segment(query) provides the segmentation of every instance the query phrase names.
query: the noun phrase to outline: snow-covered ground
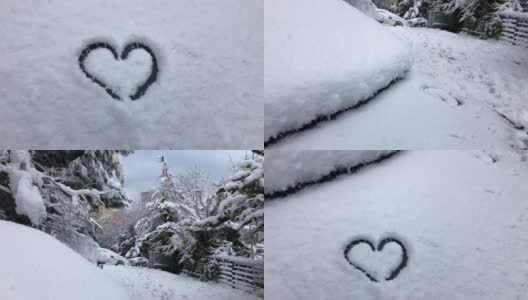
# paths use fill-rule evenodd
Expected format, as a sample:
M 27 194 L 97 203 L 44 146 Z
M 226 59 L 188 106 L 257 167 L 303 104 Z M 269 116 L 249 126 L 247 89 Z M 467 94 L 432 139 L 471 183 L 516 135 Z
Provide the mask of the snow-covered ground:
M 528 201 L 528 168 L 527 155 L 473 151 L 425 151 L 421 152 L 403 152 L 381 163 L 364 168 L 355 174 L 342 176 L 332 181 L 309 188 L 285 198 L 277 198 L 266 203 L 265 212 L 266 216 L 265 231 L 267 242 L 265 265 L 265 297 L 271 299 L 445 299 L 462 300 L 528 299 Z M 408 256 L 407 264 L 394 279 L 386 280 L 394 269 L 403 263 L 402 250 L 396 242 L 389 241 L 381 251 L 373 252 L 364 242 L 347 250 L 350 241 L 361 239 L 369 240 L 376 246 L 386 236 L 401 242 Z M 351 262 L 379 281 L 374 283 L 362 272 L 352 266 Z
M 528 55 L 525 48 L 509 45 L 493 40 L 482 40 L 463 34 L 454 34 L 445 31 L 421 28 L 396 27 L 389 29 L 412 45 L 413 66 L 406 77 L 375 97 L 368 103 L 358 109 L 344 113 L 335 120 L 318 124 L 315 128 L 288 137 L 270 148 L 279 149 L 391 149 L 396 145 L 403 149 L 505 149 L 509 148 L 528 149 L 528 135 L 525 130 L 518 130 L 514 127 L 528 127 Z M 500 114 L 507 116 L 515 125 L 503 118 Z M 313 53 L 313 59 L 317 58 L 317 53 Z
M 220 284 L 203 282 L 197 280 L 186 276 L 180 276 L 162 271 L 145 268 L 137 267 L 105 266 L 104 270 L 112 277 L 126 288 L 130 296 L 130 300 L 181 300 L 185 299 L 192 300 L 254 300 L 263 299 L 246 293 Z
M 265 22 L 264 39 L 265 140 L 273 139 L 285 132 L 302 128 L 317 119 L 351 107 L 366 99 L 404 74 L 411 64 L 411 57 L 408 45 L 377 22 L 342 0 L 265 0 L 264 5 L 264 18 Z
M 263 117 L 262 84 L 263 76 L 263 0 L 148 1 L 144 0 L 39 1 L 23 0 L 0 0 L 0 147 L 22 149 L 105 148 L 157 148 L 257 149 L 262 147 Z M 109 50 L 103 48 L 90 52 L 85 62 L 88 72 L 116 92 L 124 101 L 114 100 L 104 89 L 87 78 L 78 65 L 83 48 L 94 42 L 107 42 L 120 56 L 129 43 L 140 42 L 151 48 L 158 62 L 159 72 L 157 79 L 140 99 L 132 102 L 129 96 L 146 81 L 152 65 L 150 54 L 142 49 L 131 51 L 129 59 L 116 61 Z

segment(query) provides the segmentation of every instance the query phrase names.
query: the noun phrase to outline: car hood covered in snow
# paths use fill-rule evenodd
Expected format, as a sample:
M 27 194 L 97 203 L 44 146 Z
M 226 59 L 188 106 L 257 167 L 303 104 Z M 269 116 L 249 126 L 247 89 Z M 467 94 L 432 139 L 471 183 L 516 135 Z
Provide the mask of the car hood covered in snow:
M 401 40 L 386 28 L 351 5 L 342 0 L 265 0 L 264 5 L 264 19 L 265 25 L 264 44 L 265 140 L 274 139 L 282 133 L 302 128 L 318 117 L 329 115 L 353 106 L 367 99 L 405 73 L 410 67 L 412 60 L 409 45 Z
M 262 54 L 262 0 L 147 1 L 143 0 L 42 1 L 20 0 L 0 1 L 0 75 L 2 82 L 0 89 L 0 148 L 35 149 L 103 149 L 158 148 L 257 149 L 262 148 L 263 115 L 262 102 L 263 59 Z M 126 48 L 140 43 L 149 47 L 157 60 L 158 69 L 157 78 L 139 99 L 132 101 L 130 95 L 146 82 L 154 63 L 149 53 L 141 49 L 132 51 L 128 59 L 115 60 L 109 50 L 102 48 L 91 52 L 85 59 L 85 70 L 121 97 L 121 101 L 113 99 L 106 90 L 87 77 L 81 70 L 79 59 L 91 43 L 104 43 L 110 45 L 121 58 Z
M 113 281 L 111 277 L 56 239 L 44 233 L 29 227 L 6 221 L 0 221 L 0 236 L 2 240 L 2 245 L 0 251 L 0 299 L 7 300 L 42 300 L 46 299 L 61 300 L 102 300 L 106 299 L 119 300 L 125 300 L 129 298 L 123 288 Z

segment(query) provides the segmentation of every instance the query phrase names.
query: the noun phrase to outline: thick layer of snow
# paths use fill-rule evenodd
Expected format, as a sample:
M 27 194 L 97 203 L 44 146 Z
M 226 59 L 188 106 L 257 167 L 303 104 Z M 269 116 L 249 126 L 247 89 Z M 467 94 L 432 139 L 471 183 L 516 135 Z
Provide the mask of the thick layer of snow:
M 266 193 L 271 193 L 285 190 L 294 187 L 298 184 L 310 181 L 315 181 L 328 174 L 340 168 L 349 168 L 367 163 L 377 159 L 392 152 L 393 151 L 293 151 L 278 151 L 266 151 L 265 189 Z
M 528 127 L 528 83 L 528 57 L 524 48 L 504 44 L 498 41 L 482 40 L 467 35 L 450 33 L 445 31 L 421 28 L 395 27 L 389 29 L 401 37 L 412 42 L 415 61 L 411 70 L 405 78 L 374 98 L 371 102 L 354 111 L 349 111 L 331 122 L 321 123 L 317 127 L 286 139 L 275 149 L 390 149 L 396 146 L 401 149 L 479 149 L 483 148 L 508 149 L 512 148 L 523 149 L 528 148 L 528 135 L 525 130 L 521 132 L 497 113 L 502 113 L 520 126 Z
M 0 2 L 0 121 L 0 148 L 36 149 L 107 148 L 227 148 L 246 149 L 262 147 L 263 118 L 262 84 L 263 76 L 263 0 L 147 1 L 143 0 L 43 1 L 19 0 L 6 0 Z M 137 41 L 148 45 L 155 53 L 159 62 L 159 78 L 138 101 L 116 101 L 80 71 L 78 59 L 83 48 L 95 41 L 110 42 L 120 55 L 127 42 Z M 145 75 L 150 72 L 151 58 L 142 50 L 133 51 L 130 58 L 124 61 L 115 61 L 107 50 L 96 50 L 89 55 L 86 62 L 89 70 L 125 95 L 145 80 Z
M 264 18 L 265 22 L 264 39 L 265 140 L 272 138 L 285 131 L 299 128 L 320 116 L 325 116 L 350 107 L 367 98 L 400 76 L 411 66 L 411 55 L 408 45 L 393 34 L 388 29 L 342 0 L 266 0 L 264 4 Z
M 0 236 L 2 241 L 0 249 L 0 299 L 7 300 L 40 300 L 44 299 L 63 300 L 98 300 L 102 299 L 123 300 L 129 300 L 124 289 L 116 283 L 106 274 L 94 265 L 54 238 L 44 233 L 34 229 L 7 221 L 0 221 Z
M 380 164 L 366 168 L 353 175 L 342 177 L 332 182 L 307 189 L 299 193 L 267 203 L 265 233 L 267 242 L 265 263 L 266 299 L 392 299 L 444 299 L 463 300 L 528 299 L 528 201 L 528 166 L 526 154 L 523 162 L 514 154 L 492 154 L 466 151 L 427 151 L 423 152 L 404 152 Z M 409 256 L 407 266 L 391 281 L 372 282 L 362 273 L 349 264 L 344 256 L 344 250 L 351 239 L 363 236 L 376 241 L 387 235 L 397 238 L 406 246 Z M 392 242 L 381 252 L 366 251 L 358 246 L 349 255 L 351 260 L 364 266 L 372 273 L 386 274 L 388 268 L 392 270 L 401 260 L 401 249 Z
M 261 299 L 256 296 L 219 284 L 204 282 L 185 276 L 176 275 L 161 271 L 138 267 L 105 266 L 104 270 L 111 276 L 125 287 L 129 293 L 130 300 L 179 300 L 183 299 L 196 300 L 254 300 Z
M 0 171 L 5 172 L 9 178 L 9 187 L 15 201 L 17 214 L 26 216 L 30 219 L 31 223 L 38 226 L 46 219 L 47 214 L 43 199 L 39 189 L 42 184 L 41 174 L 33 166 L 29 152 L 21 150 L 14 150 L 10 158 L 10 164 L 6 165 L 0 165 Z

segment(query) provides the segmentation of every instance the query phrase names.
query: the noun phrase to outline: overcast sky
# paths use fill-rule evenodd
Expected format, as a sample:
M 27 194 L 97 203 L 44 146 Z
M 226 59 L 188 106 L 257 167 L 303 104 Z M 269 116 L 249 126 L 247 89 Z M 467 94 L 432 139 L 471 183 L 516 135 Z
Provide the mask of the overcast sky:
M 235 150 L 231 151 L 187 150 L 141 150 L 123 158 L 123 162 L 125 177 L 125 187 L 129 195 L 135 199 L 139 196 L 140 193 L 158 187 L 161 168 L 160 157 L 164 156 L 169 168 L 171 174 L 176 175 L 184 173 L 189 168 L 195 164 L 200 168 L 208 172 L 211 177 L 215 180 L 230 175 L 231 165 L 229 158 L 230 157 L 235 161 L 242 159 L 247 151 L 243 151 Z

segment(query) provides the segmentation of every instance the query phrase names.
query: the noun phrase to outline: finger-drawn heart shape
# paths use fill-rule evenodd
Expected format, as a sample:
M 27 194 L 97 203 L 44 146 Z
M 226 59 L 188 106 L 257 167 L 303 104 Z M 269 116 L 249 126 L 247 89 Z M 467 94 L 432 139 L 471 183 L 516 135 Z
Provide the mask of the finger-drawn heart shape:
M 88 45 L 81 53 L 79 57 L 79 65 L 82 72 L 95 83 L 105 89 L 108 94 L 113 98 L 117 100 L 121 100 L 121 97 L 106 84 L 88 72 L 85 67 L 84 63 L 89 54 L 96 49 L 106 49 L 111 52 L 115 60 L 126 60 L 131 52 L 137 49 L 142 49 L 150 55 L 152 62 L 151 73 L 145 82 L 138 86 L 135 92 L 129 96 L 131 100 L 136 100 L 145 95 L 146 92 L 150 85 L 156 81 L 159 73 L 158 61 L 153 51 L 147 46 L 138 42 L 134 42 L 126 45 L 120 57 L 114 47 L 107 43 L 103 42 L 97 42 Z
M 390 243 L 396 243 L 400 247 L 402 251 L 401 260 L 397 267 L 391 271 L 390 275 L 384 280 L 388 281 L 392 280 L 397 277 L 401 270 L 407 266 L 408 260 L 408 255 L 407 250 L 403 243 L 396 239 L 391 237 L 387 237 L 379 242 L 379 243 L 376 249 L 373 242 L 365 238 L 361 238 L 351 241 L 345 248 L 344 252 L 344 256 L 348 263 L 358 270 L 365 274 L 370 280 L 374 282 L 378 282 L 378 279 L 376 278 L 366 270 L 362 267 L 356 264 L 349 259 L 348 255 L 352 248 L 360 244 L 367 244 L 373 252 L 378 252 L 382 251 L 385 246 Z

